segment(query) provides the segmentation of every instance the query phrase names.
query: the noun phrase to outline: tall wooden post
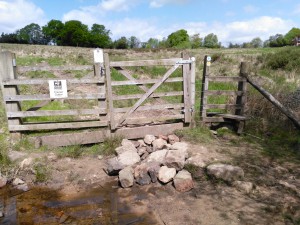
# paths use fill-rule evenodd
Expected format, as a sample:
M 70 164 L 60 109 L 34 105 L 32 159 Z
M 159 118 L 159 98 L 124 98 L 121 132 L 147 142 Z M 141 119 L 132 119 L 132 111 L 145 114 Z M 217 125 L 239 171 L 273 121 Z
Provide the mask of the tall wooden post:
M 19 94 L 19 90 L 18 90 L 17 86 L 8 86 L 4 87 L 3 82 L 3 81 L 7 81 L 17 79 L 16 68 L 16 61 L 15 54 L 14 54 L 10 52 L 6 51 L 4 52 L 0 52 L 0 76 L 1 88 L 3 97 L 6 96 L 14 96 Z M 21 111 L 21 108 L 19 102 L 5 102 L 6 110 L 7 113 Z M 20 125 L 22 121 L 18 118 L 8 118 L 8 127 L 9 129 L 11 125 Z M 21 134 L 19 133 L 11 133 L 11 140 L 13 143 L 21 139 Z
M 184 122 L 186 123 L 190 123 L 191 121 L 191 100 L 190 93 L 191 80 L 189 76 L 190 74 L 190 68 L 189 70 L 190 65 L 185 63 L 182 66 L 183 80 L 184 98 Z M 186 53 L 182 53 L 182 59 L 184 60 L 188 60 L 189 58 Z
M 208 89 L 208 80 L 206 78 L 209 74 L 209 69 L 207 65 L 207 62 L 208 56 L 205 56 L 204 61 L 203 73 L 202 82 L 201 96 L 200 105 L 200 114 L 201 120 L 205 122 L 206 114 L 206 109 L 205 107 L 207 103 L 207 97 L 206 92 Z
M 196 93 L 195 89 L 196 71 L 196 65 L 195 58 L 192 57 L 191 59 L 192 61 L 190 65 L 190 88 L 191 106 L 192 111 L 191 114 L 191 127 L 195 127 L 196 126 L 195 121 L 195 97 Z

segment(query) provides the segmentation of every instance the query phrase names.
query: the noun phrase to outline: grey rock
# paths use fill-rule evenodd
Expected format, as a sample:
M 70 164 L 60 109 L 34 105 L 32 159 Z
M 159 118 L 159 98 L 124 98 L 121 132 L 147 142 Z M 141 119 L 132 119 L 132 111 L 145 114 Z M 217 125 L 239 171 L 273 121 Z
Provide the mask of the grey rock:
M 174 185 L 176 190 L 180 192 L 186 192 L 194 188 L 194 183 L 191 175 L 188 171 L 184 170 L 182 170 L 177 173 L 174 179 Z
M 119 155 L 125 152 L 130 151 L 137 152 L 137 150 L 134 146 L 133 144 L 130 144 L 122 146 L 116 148 L 115 151 L 118 155 Z
M 160 168 L 160 167 L 159 163 L 155 162 L 150 162 L 152 163 L 148 163 L 148 173 L 150 176 L 152 183 L 158 182 L 157 181 L 159 172 Z
M 252 182 L 238 181 L 234 181 L 232 184 L 239 190 L 247 194 L 251 193 L 254 188 L 254 186 Z
M 22 184 L 16 186 L 17 189 L 25 192 L 29 190 L 30 190 L 30 189 L 26 183 Z
M 143 140 L 138 140 L 139 144 L 139 147 L 146 147 L 147 146 Z
M 9 151 L 8 156 L 10 160 L 11 161 L 15 161 L 19 159 L 25 158 L 27 155 L 27 154 L 22 152 L 16 151 Z
M 0 188 L 4 187 L 7 183 L 7 178 L 1 175 L 0 176 Z
M 143 163 L 143 164 L 137 166 L 134 171 L 134 176 L 137 183 L 141 185 L 147 185 L 151 183 L 151 179 L 148 173 L 148 168 L 147 164 Z
M 176 173 L 176 169 L 174 168 L 168 168 L 167 166 L 163 166 L 159 169 L 158 178 L 162 183 L 167 183 L 169 182 L 175 177 Z
M 119 171 L 126 167 L 126 166 L 121 163 L 117 160 L 117 157 L 113 157 L 115 158 L 111 158 L 107 160 L 107 164 L 106 171 L 108 175 L 113 175 L 111 176 L 118 175 Z
M 15 178 L 12 183 L 14 187 L 15 186 L 21 185 L 26 183 L 22 180 L 18 178 Z
M 186 160 L 185 164 L 191 164 L 193 165 L 201 168 L 205 168 L 207 165 L 208 164 L 204 161 L 202 156 L 200 155 L 195 155 L 191 157 Z
M 121 143 L 121 144 L 123 147 L 132 148 L 130 147 L 135 148 L 136 148 L 135 144 L 131 141 L 127 139 L 123 139 Z
M 1 210 L 0 213 L 0 218 L 4 217 L 4 214 Z
M 55 153 L 51 152 L 47 155 L 48 162 L 49 161 L 54 162 L 58 160 L 58 157 Z
M 173 134 L 169 135 L 168 136 L 168 140 L 171 145 L 173 145 L 175 142 L 179 142 L 180 141 L 178 136 L 177 136 Z
M 232 182 L 238 180 L 242 180 L 244 177 L 244 172 L 242 168 L 235 166 L 224 164 L 219 163 L 217 164 L 212 164 L 207 167 L 207 173 L 219 179 L 226 180 L 224 181 Z
M 127 166 L 131 166 L 139 162 L 140 162 L 140 157 L 136 151 L 127 151 L 122 153 L 117 156 L 117 160 L 126 167 Z
M 138 150 L 138 154 L 141 156 L 146 153 L 147 153 L 147 147 L 139 147 Z
M 150 146 L 147 146 L 146 149 L 148 153 L 150 153 L 154 152 L 154 148 Z
M 160 139 L 156 139 L 152 142 L 153 150 L 154 151 L 160 150 L 166 147 L 167 143 L 167 141 L 159 138 Z
M 140 146 L 140 142 L 138 141 L 130 141 L 134 144 L 135 148 L 141 147 Z
M 165 158 L 168 151 L 169 150 L 161 150 L 154 152 L 150 154 L 146 161 L 149 162 L 156 162 L 160 164 L 164 164 L 165 162 Z
M 172 145 L 171 145 L 169 149 L 172 150 L 177 150 L 182 152 L 182 154 L 184 154 L 186 159 L 187 157 L 188 159 L 188 144 L 184 142 L 176 142 Z
M 169 167 L 170 168 L 174 168 L 178 171 L 182 170 L 185 164 L 185 156 L 183 152 L 178 150 L 169 150 L 167 154 L 166 153 L 165 161 L 165 165 Z
M 149 155 L 149 154 L 150 153 L 146 152 L 141 156 L 141 160 L 145 160 Z
M 103 158 L 103 156 L 102 155 L 98 155 L 97 158 L 97 159 L 102 160 Z
M 150 134 L 146 135 L 145 134 L 144 141 L 145 143 L 149 145 L 151 145 L 154 140 L 156 139 L 154 135 L 148 135 Z
M 33 165 L 34 159 L 30 157 L 31 158 L 27 158 L 23 160 L 20 164 L 20 168 L 23 169 L 28 168 Z
M 119 179 L 120 183 L 123 188 L 127 188 L 133 186 L 134 180 L 134 175 L 133 177 L 134 169 L 133 171 L 132 167 L 127 167 L 123 169 L 119 172 Z

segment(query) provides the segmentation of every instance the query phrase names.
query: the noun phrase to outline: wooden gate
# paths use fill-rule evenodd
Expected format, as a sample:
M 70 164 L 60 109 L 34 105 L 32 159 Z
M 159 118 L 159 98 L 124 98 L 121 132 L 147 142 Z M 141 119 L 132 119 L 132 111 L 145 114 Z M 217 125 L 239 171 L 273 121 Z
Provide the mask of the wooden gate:
M 148 133 L 156 135 L 169 133 L 193 122 L 193 110 L 195 102 L 195 61 L 183 55 L 182 58 L 168 59 L 110 62 L 108 54 L 104 54 L 104 62 L 97 62 L 92 65 L 68 66 L 16 66 L 15 54 L 3 51 L 0 55 L 0 76 L 1 88 L 8 121 L 8 127 L 13 139 L 19 139 L 21 133 L 28 132 L 52 131 L 57 130 L 60 134 L 46 134 L 34 138 L 37 145 L 64 146 L 78 144 L 85 144 L 101 142 L 107 137 L 114 135 L 121 135 L 129 139 L 138 138 Z M 129 69 L 134 68 L 152 67 L 159 66 L 162 71 L 166 70 L 162 75 L 151 79 L 140 79 Z M 63 71 L 63 76 L 56 78 L 18 78 L 19 73 L 43 71 Z M 60 97 L 51 96 L 50 82 L 65 83 L 67 95 Z M 70 108 L 63 108 L 47 110 L 46 106 L 52 102 L 69 102 Z M 76 93 L 72 88 L 72 84 L 82 87 L 93 85 L 95 92 Z M 83 70 L 92 73 L 89 77 L 75 78 L 68 75 L 69 71 L 81 71 Z M 126 94 L 119 93 L 120 88 L 127 89 L 128 86 L 137 86 L 142 93 L 133 93 L 126 91 Z M 42 86 L 30 94 L 23 94 L 20 90 L 27 86 L 38 86 Z M 118 106 L 117 102 L 132 101 L 138 99 L 134 104 Z M 45 121 L 33 120 L 30 118 L 40 118 L 43 117 L 51 117 L 52 121 Z M 73 108 L 71 101 L 79 101 L 77 108 Z M 28 102 L 37 101 L 30 107 L 23 107 Z M 116 74 L 122 74 L 127 80 L 116 78 Z M 175 84 L 175 91 L 166 84 Z M 176 98 L 180 100 L 176 102 L 171 98 Z M 153 115 L 153 111 L 161 113 Z M 89 105 L 92 100 L 95 105 Z M 81 102 L 88 100 L 88 104 Z M 70 130 L 65 132 L 61 130 Z

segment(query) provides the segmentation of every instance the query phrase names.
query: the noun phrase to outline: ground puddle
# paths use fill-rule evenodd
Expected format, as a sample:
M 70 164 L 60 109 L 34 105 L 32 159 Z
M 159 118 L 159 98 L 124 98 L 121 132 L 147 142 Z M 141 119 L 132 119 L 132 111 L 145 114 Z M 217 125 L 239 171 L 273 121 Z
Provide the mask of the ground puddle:
M 4 217 L 0 219 L 0 224 L 5 224 L 9 225 L 18 224 L 26 225 L 37 224 L 82 224 L 86 225 L 90 224 L 117 225 L 132 225 L 137 224 L 142 225 L 155 224 L 159 224 L 155 218 L 155 215 L 143 204 L 143 200 L 147 198 L 147 193 L 143 191 L 137 191 L 136 189 L 126 190 L 116 188 L 116 183 L 109 183 L 100 188 L 88 190 L 84 193 L 68 195 L 62 195 L 59 191 L 49 189 L 42 187 L 35 187 L 27 192 L 22 192 L 9 187 L 0 190 L 0 210 L 4 212 Z

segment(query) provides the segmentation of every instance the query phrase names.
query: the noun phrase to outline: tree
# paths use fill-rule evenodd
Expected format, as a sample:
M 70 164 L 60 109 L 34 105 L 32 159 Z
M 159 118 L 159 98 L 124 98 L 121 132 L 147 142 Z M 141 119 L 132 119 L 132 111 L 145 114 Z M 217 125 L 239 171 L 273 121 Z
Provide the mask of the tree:
M 131 49 L 135 48 L 139 48 L 141 46 L 141 42 L 140 41 L 137 37 L 133 36 L 131 36 L 128 41 L 129 42 L 129 46 Z
M 159 43 L 160 43 L 158 39 L 154 38 L 150 38 L 146 44 L 146 48 L 158 48 L 159 47 Z
M 6 34 L 2 33 L 0 39 L 0 43 L 19 43 L 17 36 L 17 34 L 15 33 L 10 33 Z
M 107 48 L 111 46 L 111 39 L 109 35 L 110 35 L 110 31 L 106 29 L 104 25 L 94 24 L 93 24 L 90 32 L 89 41 L 89 47 L 94 47 Z
M 286 46 L 286 42 L 283 35 L 281 34 L 277 34 L 273 36 L 270 36 L 269 41 L 270 47 L 279 47 Z
M 236 43 L 234 45 L 231 41 L 228 46 L 228 48 L 241 48 L 241 45 Z
M 252 39 L 251 43 L 250 41 L 251 47 L 255 48 L 259 48 L 263 47 L 263 42 L 259 37 L 255 37 L 257 38 Z
M 19 41 L 19 42 L 23 43 L 34 44 L 45 44 L 45 40 L 41 28 L 38 24 L 32 23 L 17 31 L 16 34 Z
M 61 40 L 62 45 L 73 46 L 77 46 L 84 47 L 88 46 L 88 41 L 89 33 L 88 26 L 83 24 L 79 21 L 75 20 L 71 20 L 66 22 L 60 34 Z
M 170 47 L 184 47 L 188 45 L 190 45 L 189 38 L 189 36 L 186 30 L 182 29 L 180 30 L 179 30 L 170 34 L 167 39 L 167 46 Z
M 285 41 L 287 45 L 293 45 L 293 41 L 296 37 L 300 36 L 300 30 L 299 28 L 295 28 L 295 27 L 291 29 L 284 37 Z
M 128 47 L 129 47 L 127 38 L 123 36 L 124 37 L 122 37 L 118 39 L 114 42 L 114 48 L 119 49 L 128 49 Z
M 220 46 L 219 47 L 218 39 L 217 35 L 216 35 L 212 33 L 204 37 L 204 44 L 203 42 L 204 47 L 211 48 L 219 48 Z
M 42 27 L 42 31 L 48 43 L 51 42 L 52 42 L 58 45 L 61 45 L 61 33 L 64 28 L 64 24 L 59 20 L 50 20 L 46 25 Z
M 194 49 L 200 48 L 202 45 L 202 38 L 200 38 L 200 34 L 198 33 L 199 34 L 194 34 L 194 35 L 190 37 L 191 48 Z

